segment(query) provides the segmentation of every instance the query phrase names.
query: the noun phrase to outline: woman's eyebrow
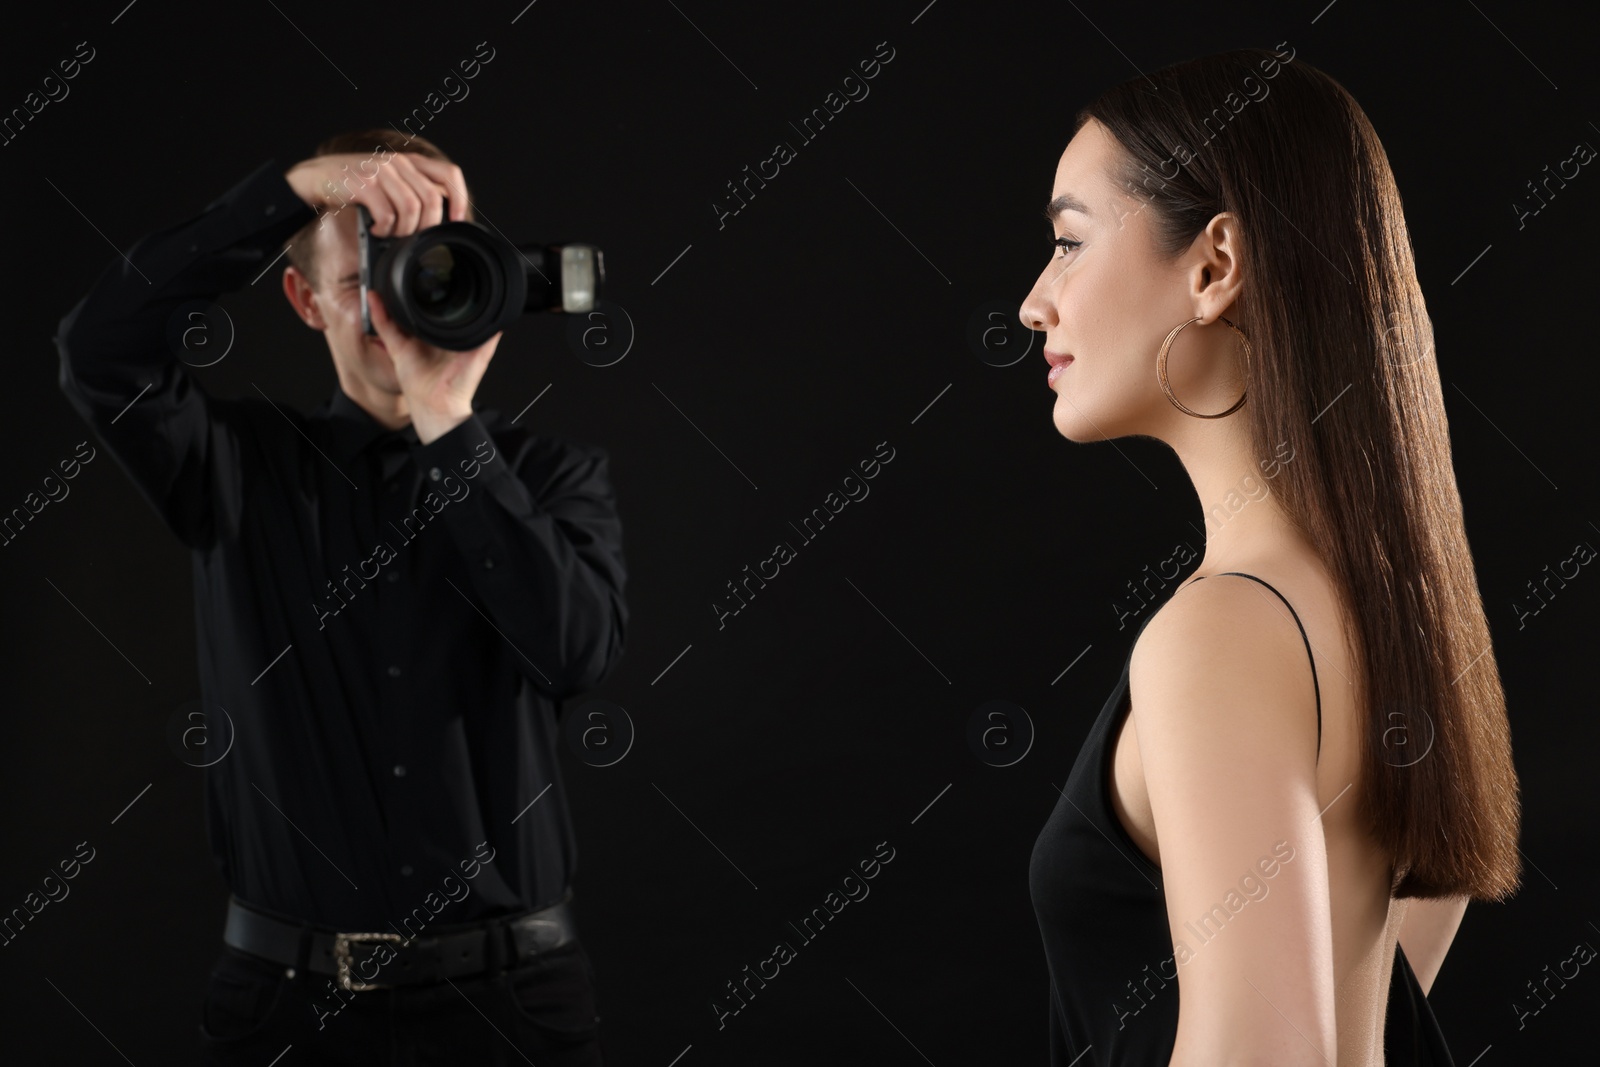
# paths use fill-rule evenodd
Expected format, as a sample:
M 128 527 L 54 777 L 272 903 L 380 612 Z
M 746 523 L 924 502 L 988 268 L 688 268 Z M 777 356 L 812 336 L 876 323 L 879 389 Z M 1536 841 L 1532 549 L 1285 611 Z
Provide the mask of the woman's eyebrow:
M 1047 206 L 1044 213 L 1045 218 L 1054 224 L 1060 215 L 1066 211 L 1075 211 L 1088 217 L 1092 217 L 1091 213 L 1083 202 L 1070 194 L 1063 194 L 1054 198 Z

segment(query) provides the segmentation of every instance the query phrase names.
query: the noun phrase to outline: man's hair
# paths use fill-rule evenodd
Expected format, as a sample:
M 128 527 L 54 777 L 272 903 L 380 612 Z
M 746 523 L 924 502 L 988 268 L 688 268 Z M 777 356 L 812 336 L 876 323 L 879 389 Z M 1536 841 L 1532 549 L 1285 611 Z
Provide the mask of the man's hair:
M 390 153 L 409 152 L 448 163 L 454 162 L 443 150 L 419 135 L 407 135 L 387 127 L 335 134 L 323 140 L 312 154 L 312 158 L 344 153 L 364 153 L 380 157 L 378 163 Z M 314 236 L 323 219 L 319 212 L 319 217 L 302 228 L 288 242 L 288 260 L 306 277 L 313 287 L 319 286 L 316 267 Z M 358 188 L 372 177 L 352 169 L 346 181 Z M 473 219 L 475 214 L 469 200 L 466 218 Z M 330 207 L 329 212 L 338 211 L 339 207 Z

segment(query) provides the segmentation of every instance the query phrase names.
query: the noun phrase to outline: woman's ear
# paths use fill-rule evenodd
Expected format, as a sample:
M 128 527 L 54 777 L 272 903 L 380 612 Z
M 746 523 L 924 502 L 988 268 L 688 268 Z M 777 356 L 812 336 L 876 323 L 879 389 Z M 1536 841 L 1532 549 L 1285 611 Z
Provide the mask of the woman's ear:
M 1193 295 L 1196 301 L 1196 314 L 1204 317 L 1211 309 L 1221 314 L 1237 304 L 1243 292 L 1243 278 L 1241 253 L 1243 233 L 1237 216 L 1230 212 L 1223 212 L 1215 216 L 1195 239 L 1194 250 L 1197 255 L 1190 274 L 1194 284 Z

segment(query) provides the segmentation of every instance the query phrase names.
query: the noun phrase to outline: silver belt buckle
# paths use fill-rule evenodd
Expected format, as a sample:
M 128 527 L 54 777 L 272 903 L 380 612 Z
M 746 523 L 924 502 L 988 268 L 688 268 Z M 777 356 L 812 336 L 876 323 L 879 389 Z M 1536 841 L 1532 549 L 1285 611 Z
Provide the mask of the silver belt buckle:
M 402 942 L 404 938 L 394 933 L 335 933 L 334 953 L 337 970 L 337 979 L 340 987 L 348 991 L 361 991 L 393 987 L 382 983 L 360 981 L 351 976 L 350 944 L 354 942 L 372 942 L 383 941 Z
M 561 945 L 565 929 L 562 923 L 557 919 L 532 919 L 519 924 L 533 936 L 534 946 L 531 955 L 539 955 Z

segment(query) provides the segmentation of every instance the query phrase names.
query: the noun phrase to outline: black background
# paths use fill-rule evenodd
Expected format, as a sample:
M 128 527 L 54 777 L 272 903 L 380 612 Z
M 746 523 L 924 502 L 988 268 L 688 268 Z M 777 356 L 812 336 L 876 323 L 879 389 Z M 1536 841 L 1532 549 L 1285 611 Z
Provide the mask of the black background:
M 1172 453 L 1149 439 L 1076 447 L 1055 431 L 1038 346 L 1014 366 L 989 366 L 966 343 L 969 321 L 990 300 L 1015 310 L 1050 252 L 1042 210 L 1074 111 L 1100 88 L 1188 56 L 1284 42 L 1353 91 L 1382 137 L 1397 176 L 1432 320 L 1466 518 L 1509 703 L 1524 802 L 1525 888 L 1507 905 L 1472 905 L 1430 998 L 1460 1065 L 1561 1062 L 1600 1000 L 1600 981 L 1587 966 L 1519 1029 L 1528 984 L 1599 936 L 1592 813 L 1597 732 L 1591 675 L 1600 581 L 1586 569 L 1519 630 L 1527 583 L 1600 536 L 1594 490 L 1594 252 L 1600 179 L 1584 171 L 1520 229 L 1513 203 L 1582 141 L 1599 145 L 1591 26 L 1567 4 L 1310 4 L 1148 5 L 672 2 L 401 5 L 110 2 L 9 24 L 0 39 L 0 109 L 10 110 L 85 39 L 97 55 L 0 155 L 7 329 L 0 510 L 10 511 L 88 435 L 56 387 L 55 324 L 119 247 L 193 214 L 268 157 L 288 168 L 329 132 L 399 121 L 485 40 L 496 58 L 421 131 L 462 163 L 482 215 L 516 240 L 591 240 L 606 249 L 610 289 L 637 331 L 625 359 L 601 369 L 578 358 L 559 316 L 532 316 L 506 331 L 478 399 L 541 429 L 607 447 L 625 524 L 632 620 L 624 662 L 594 694 L 623 706 L 638 732 L 627 758 L 605 769 L 562 755 L 579 834 L 578 918 L 597 970 L 606 1044 L 620 1064 L 789 1063 L 1042 1063 L 1047 975 L 1026 885 L 1029 849 L 1127 652 L 1111 603 L 1180 544 L 1203 549 L 1199 504 Z M 97 857 L 0 955 L 0 1058 L 25 1063 L 190 1063 L 205 975 L 218 947 L 225 894 L 204 842 L 199 772 L 167 748 L 166 722 L 197 690 L 189 560 L 105 451 L 0 554 L 6 731 L 0 758 L 0 911 L 8 911 L 84 839 Z M 239 331 L 233 350 L 200 378 L 218 396 L 254 391 L 309 411 L 335 384 L 327 347 L 287 309 L 274 272 L 222 301 Z M 850 905 L 720 1032 L 709 1002 L 747 964 L 754 965 L 880 841 L 896 850 L 864 900 Z M 896 451 L 870 487 L 719 633 L 711 603 L 883 441 Z M 1005 769 L 984 765 L 967 745 L 968 719 L 990 698 L 1024 706 L 1039 732 L 1026 759 Z M 811 144 L 790 129 L 886 40 L 895 57 Z M 798 156 L 721 230 L 712 202 L 784 139 Z

